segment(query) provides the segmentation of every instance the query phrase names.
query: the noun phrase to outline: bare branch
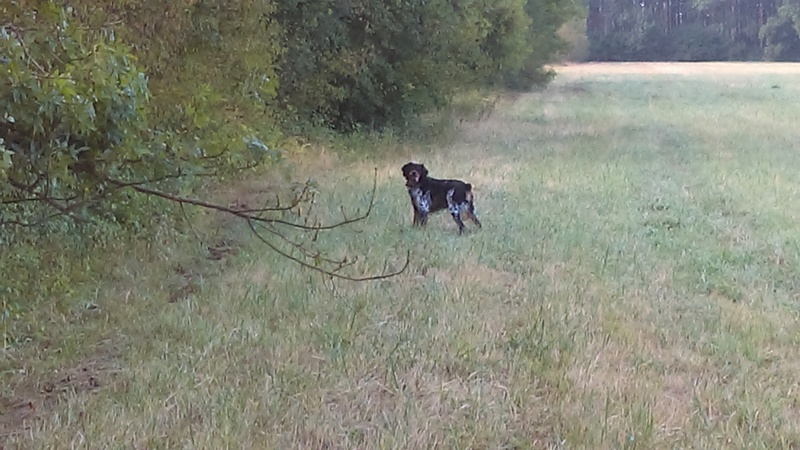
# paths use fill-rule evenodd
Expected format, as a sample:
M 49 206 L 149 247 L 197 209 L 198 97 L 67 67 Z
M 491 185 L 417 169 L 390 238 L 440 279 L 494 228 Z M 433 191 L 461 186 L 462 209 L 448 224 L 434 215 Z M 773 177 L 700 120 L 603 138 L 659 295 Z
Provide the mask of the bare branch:
M 330 277 L 344 280 L 357 282 L 372 281 L 391 278 L 401 274 L 406 270 L 410 263 L 410 249 L 407 253 L 405 262 L 401 269 L 390 273 L 383 273 L 379 275 L 364 277 L 352 277 L 340 274 L 308 263 L 285 252 L 280 249 L 259 233 L 256 229 L 252 221 L 248 220 L 248 225 L 258 239 L 278 254 L 304 267 L 321 273 Z
M 146 182 L 134 183 L 124 182 L 106 177 L 106 181 L 118 187 L 127 187 L 147 195 L 151 195 L 178 203 L 183 203 L 227 213 L 245 219 L 260 222 L 285 225 L 291 227 L 308 231 L 321 230 L 329 230 L 364 220 L 369 216 L 374 206 L 375 196 L 377 181 L 377 169 L 376 169 L 369 203 L 365 212 L 354 218 L 346 218 L 336 223 L 325 225 L 316 225 L 310 226 L 291 222 L 275 218 L 268 218 L 252 214 L 246 211 L 241 211 L 220 205 L 170 194 L 141 186 Z
M 64 215 L 62 214 L 64 213 L 58 212 L 45 217 L 37 221 L 33 222 L 26 222 L 15 220 L 0 220 L 0 226 L 6 226 L 10 225 L 13 226 L 17 226 L 25 228 L 32 228 L 40 226 L 45 223 L 53 219 Z
M 46 197 L 38 196 L 36 197 L 31 197 L 11 199 L 0 199 L 0 205 L 11 205 L 25 203 L 30 203 L 41 202 L 47 200 L 67 202 L 77 199 L 75 196 L 66 198 Z
M 358 258 L 346 258 L 337 259 L 324 256 L 321 251 L 309 247 L 292 239 L 277 228 L 276 225 L 285 225 L 291 228 L 311 233 L 310 242 L 316 242 L 320 231 L 330 230 L 366 219 L 372 211 L 377 187 L 377 168 L 368 206 L 365 212 L 353 218 L 348 217 L 345 210 L 341 207 L 342 220 L 336 223 L 324 225 L 309 225 L 310 207 L 302 224 L 261 216 L 262 213 L 288 211 L 314 198 L 307 183 L 288 205 L 281 206 L 279 199 L 275 201 L 277 206 L 252 209 L 236 209 L 209 202 L 177 196 L 144 185 L 182 177 L 183 173 L 168 174 L 157 179 L 126 182 L 105 177 L 100 178 L 113 187 L 99 198 L 121 189 L 130 189 L 140 193 L 177 203 L 180 207 L 185 219 L 190 220 L 184 206 L 191 205 L 206 209 L 222 212 L 245 220 L 253 234 L 263 243 L 280 255 L 306 268 L 311 269 L 329 277 L 351 281 L 370 281 L 391 278 L 405 271 L 410 263 L 410 251 L 406 256 L 406 261 L 400 270 L 387 273 L 387 261 L 380 275 L 358 277 L 345 275 L 339 272 L 358 263 Z M 98 197 L 72 203 L 77 197 L 63 199 L 50 197 L 45 193 L 38 195 L 32 193 L 34 187 L 10 181 L 11 186 L 22 192 L 26 192 L 33 197 L 0 201 L 0 205 L 9 205 L 18 203 L 39 201 L 57 210 L 56 214 L 50 215 L 36 222 L 25 222 L 14 220 L 1 220 L 0 226 L 7 225 L 33 227 L 59 216 L 66 215 L 77 221 L 84 221 L 72 213 L 82 206 L 98 201 Z M 282 246 L 288 245 L 293 251 L 288 252 L 282 249 L 265 234 L 266 232 L 283 242 Z M 194 234 L 199 237 L 193 227 Z M 291 253 L 299 252 L 299 256 Z
M 308 184 L 306 184 L 300 194 L 295 197 L 289 205 L 281 206 L 280 199 L 276 194 L 276 206 L 251 209 L 242 209 L 236 210 L 242 213 L 253 214 L 253 213 L 274 212 L 289 211 L 300 205 L 306 197 L 308 193 Z
M 278 231 L 276 228 L 263 223 L 257 223 L 268 232 L 276 236 L 288 244 L 302 253 L 306 258 L 318 260 L 333 265 L 343 266 L 346 265 L 351 265 L 357 262 L 358 258 L 356 257 L 350 260 L 337 260 L 325 257 L 323 257 L 319 251 L 313 252 L 315 251 L 310 250 L 301 244 L 294 241 Z
M 59 203 L 58 199 L 48 196 L 46 193 L 38 197 L 39 201 L 59 211 L 62 215 L 67 215 L 74 220 L 78 222 L 85 222 L 85 220 L 74 215 L 72 212 L 87 202 L 79 202 L 69 206 Z M 8 180 L 9 185 L 20 191 L 29 192 L 33 191 L 35 185 L 38 181 L 32 186 L 27 186 L 13 180 Z

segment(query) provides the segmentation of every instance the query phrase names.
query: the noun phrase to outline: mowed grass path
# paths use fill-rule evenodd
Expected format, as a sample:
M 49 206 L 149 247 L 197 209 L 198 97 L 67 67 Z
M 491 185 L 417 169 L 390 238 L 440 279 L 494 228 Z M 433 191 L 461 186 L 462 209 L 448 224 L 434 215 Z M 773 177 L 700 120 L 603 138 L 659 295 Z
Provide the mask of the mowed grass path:
M 316 214 L 331 221 L 340 217 L 339 206 L 365 204 L 374 167 L 378 168 L 377 206 L 367 221 L 320 237 L 320 245 L 335 255 L 363 255 L 350 273 L 366 273 L 400 265 L 408 248 L 412 259 L 408 271 L 395 279 L 363 284 L 328 282 L 281 260 L 241 230 L 233 232 L 240 254 L 223 262 L 184 299 L 169 303 L 162 272 L 182 258 L 168 253 L 151 263 L 119 263 L 113 280 L 93 297 L 101 312 L 84 312 L 60 345 L 77 362 L 105 361 L 101 390 L 67 393 L 27 431 L 9 439 L 23 447 L 130 448 L 421 449 L 444 448 L 800 448 L 800 235 L 800 67 L 781 65 L 593 65 L 561 67 L 549 88 L 505 102 L 487 119 L 462 126 L 453 142 L 442 148 L 404 148 L 389 156 L 356 163 L 324 157 L 298 167 L 298 175 L 317 178 L 323 188 Z M 399 168 L 407 160 L 424 161 L 434 176 L 463 178 L 473 183 L 483 229 L 457 236 L 451 218 L 439 213 L 425 229 L 411 229 L 411 210 Z M 43 382 L 55 368 L 32 362 L 26 377 Z

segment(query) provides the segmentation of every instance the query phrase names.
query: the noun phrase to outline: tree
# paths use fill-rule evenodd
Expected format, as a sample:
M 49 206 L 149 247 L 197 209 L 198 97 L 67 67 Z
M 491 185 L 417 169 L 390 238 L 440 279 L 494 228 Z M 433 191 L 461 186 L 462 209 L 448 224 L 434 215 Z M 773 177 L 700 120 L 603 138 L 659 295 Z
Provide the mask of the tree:
M 286 50 L 280 64 L 280 97 L 282 106 L 297 116 L 344 131 L 362 127 L 379 128 L 404 124 L 417 115 L 447 104 L 460 89 L 515 83 L 528 89 L 533 82 L 544 82 L 543 65 L 551 59 L 558 47 L 555 31 L 568 16 L 570 2 L 563 0 L 473 0 L 455 2 L 450 0 L 379 2 L 368 0 L 281 0 L 274 19 L 286 29 Z
M 519 68 L 512 66 L 508 68 L 504 77 L 505 86 L 518 90 L 528 90 L 533 86 L 542 85 L 551 79 L 553 74 L 544 67 L 560 53 L 565 50 L 567 44 L 558 34 L 559 29 L 569 20 L 579 14 L 579 4 L 573 1 L 555 0 L 528 0 L 524 7 L 525 14 L 531 19 L 524 39 L 514 51 L 519 55 Z
M 777 15 L 770 18 L 760 30 L 760 36 L 764 43 L 765 47 L 764 53 L 766 59 L 776 61 L 796 61 L 800 60 L 800 40 L 794 19 L 787 8 L 782 8 Z
M 0 225 L 31 228 L 56 218 L 81 222 L 119 213 L 133 216 L 143 212 L 135 202 L 137 196 L 160 199 L 174 204 L 189 205 L 229 214 L 245 221 L 256 236 L 272 250 L 301 265 L 333 277 L 351 280 L 384 279 L 405 270 L 362 277 L 345 275 L 340 271 L 353 263 L 353 258 L 331 259 L 312 248 L 310 239 L 295 239 L 289 231 L 317 233 L 361 221 L 371 213 L 372 199 L 365 211 L 332 224 L 288 220 L 283 215 L 313 200 L 313 184 L 307 183 L 290 200 L 256 208 L 232 208 L 180 195 L 180 188 L 193 176 L 214 176 L 248 169 L 281 155 L 253 134 L 213 154 L 182 137 L 180 131 L 152 129 L 148 120 L 150 94 L 144 73 L 140 71 L 128 47 L 114 39 L 88 35 L 69 18 L 71 12 L 50 4 L 35 11 L 19 12 L 14 23 L 0 27 L 0 157 Z

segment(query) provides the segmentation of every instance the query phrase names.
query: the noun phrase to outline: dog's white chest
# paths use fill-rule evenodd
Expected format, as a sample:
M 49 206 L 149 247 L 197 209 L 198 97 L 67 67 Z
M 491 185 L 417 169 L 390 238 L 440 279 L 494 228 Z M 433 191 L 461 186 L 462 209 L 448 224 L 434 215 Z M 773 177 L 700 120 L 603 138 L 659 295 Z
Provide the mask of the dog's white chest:
M 423 192 L 423 190 L 418 188 L 409 189 L 409 192 L 415 205 L 419 211 L 427 213 L 430 212 L 431 201 L 430 192 Z

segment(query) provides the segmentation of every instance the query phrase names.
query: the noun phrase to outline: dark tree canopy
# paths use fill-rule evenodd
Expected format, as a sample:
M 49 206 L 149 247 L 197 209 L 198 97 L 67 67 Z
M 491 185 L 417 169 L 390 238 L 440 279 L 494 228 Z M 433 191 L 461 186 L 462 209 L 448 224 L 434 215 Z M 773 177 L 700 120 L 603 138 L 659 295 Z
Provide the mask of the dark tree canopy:
M 590 42 L 589 59 L 596 60 L 642 61 L 665 60 L 688 61 L 728 60 L 773 60 L 796 61 L 800 56 L 800 40 L 797 35 L 800 28 L 800 1 L 792 0 L 588 0 L 587 32 Z
M 554 32 L 576 10 L 571 2 L 563 0 L 409 0 L 390 2 L 367 0 L 276 1 L 275 21 L 284 29 L 285 43 L 278 69 L 281 82 L 278 91 L 281 106 L 302 118 L 343 130 L 366 126 L 372 128 L 403 124 L 415 116 L 447 104 L 458 91 L 464 88 L 503 84 L 509 87 L 526 90 L 549 79 L 542 65 L 551 61 L 560 44 Z

